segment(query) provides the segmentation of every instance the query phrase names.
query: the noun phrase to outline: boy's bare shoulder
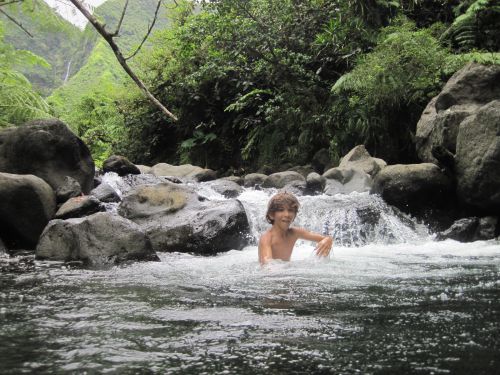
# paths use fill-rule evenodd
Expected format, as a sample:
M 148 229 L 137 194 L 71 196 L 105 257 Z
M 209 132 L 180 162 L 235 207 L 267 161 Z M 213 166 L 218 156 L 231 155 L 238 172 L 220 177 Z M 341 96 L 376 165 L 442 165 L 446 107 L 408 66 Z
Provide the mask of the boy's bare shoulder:
M 269 230 L 265 230 L 267 231 L 263 233 L 260 238 L 259 243 L 270 243 L 272 238 L 272 234 L 270 228 Z

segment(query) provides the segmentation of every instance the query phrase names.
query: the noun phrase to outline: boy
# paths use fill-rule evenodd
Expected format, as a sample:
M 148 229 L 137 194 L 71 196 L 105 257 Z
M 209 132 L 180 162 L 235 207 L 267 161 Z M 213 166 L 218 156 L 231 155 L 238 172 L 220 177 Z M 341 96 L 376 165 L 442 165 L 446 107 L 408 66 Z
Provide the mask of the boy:
M 258 247 L 259 253 L 259 261 L 262 265 L 273 259 L 279 259 L 289 261 L 291 256 L 294 245 L 298 238 L 318 242 L 315 251 L 318 256 L 328 256 L 332 247 L 333 239 L 329 236 L 324 236 L 317 233 L 314 233 L 302 228 L 290 227 L 298 212 L 299 203 L 296 197 L 292 194 L 286 192 L 282 192 L 273 196 L 269 202 L 266 216 L 266 220 L 273 226 L 261 236 Z

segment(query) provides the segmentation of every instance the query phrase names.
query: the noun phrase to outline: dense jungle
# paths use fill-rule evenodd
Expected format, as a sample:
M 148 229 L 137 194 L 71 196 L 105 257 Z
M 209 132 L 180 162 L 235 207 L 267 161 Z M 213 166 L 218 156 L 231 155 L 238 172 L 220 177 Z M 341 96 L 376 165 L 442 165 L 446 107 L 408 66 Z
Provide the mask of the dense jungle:
M 255 171 L 271 172 L 309 163 L 318 157 L 327 157 L 333 165 L 356 144 L 364 144 L 371 155 L 382 158 L 390 163 L 408 163 L 417 161 L 414 144 L 416 123 L 429 100 L 437 94 L 450 76 L 471 60 L 485 64 L 500 64 L 500 3 L 496 0 L 461 1 L 429 0 L 420 1 L 324 0 L 221 0 L 197 2 L 187 1 L 163 2 L 156 20 L 152 20 L 156 1 L 130 2 L 120 32 L 119 47 L 131 56 L 130 64 L 153 94 L 178 117 L 177 122 L 167 117 L 148 101 L 118 65 L 109 47 L 90 25 L 82 31 L 61 18 L 41 1 L 0 2 L 0 81 L 0 127 L 19 126 L 31 119 L 59 117 L 88 145 L 98 166 L 111 154 L 123 154 L 135 163 L 150 165 L 158 162 L 187 163 L 210 168 L 222 174 Z M 95 9 L 95 14 L 111 30 L 117 26 L 125 1 L 110 0 Z M 4 16 L 7 10 L 23 29 Z M 153 21 L 155 26 L 151 33 L 147 31 Z

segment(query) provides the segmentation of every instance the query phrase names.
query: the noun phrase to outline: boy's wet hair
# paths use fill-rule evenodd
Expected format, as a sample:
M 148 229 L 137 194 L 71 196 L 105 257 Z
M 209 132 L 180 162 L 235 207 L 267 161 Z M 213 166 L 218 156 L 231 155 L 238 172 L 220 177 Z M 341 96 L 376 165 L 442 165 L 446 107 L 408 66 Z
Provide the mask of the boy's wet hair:
M 282 209 L 286 206 L 291 208 L 295 210 L 295 213 L 297 213 L 300 205 L 297 199 L 293 194 L 286 192 L 279 192 L 272 197 L 269 202 L 266 214 L 266 219 L 270 224 L 274 224 L 274 220 L 270 217 L 270 213 L 278 211 Z

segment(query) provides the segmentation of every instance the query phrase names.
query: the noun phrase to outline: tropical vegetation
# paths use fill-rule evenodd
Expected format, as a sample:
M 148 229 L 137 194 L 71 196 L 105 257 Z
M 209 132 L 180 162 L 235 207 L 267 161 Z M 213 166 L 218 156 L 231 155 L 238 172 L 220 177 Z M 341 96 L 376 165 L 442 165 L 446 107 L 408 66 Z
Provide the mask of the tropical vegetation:
M 133 67 L 158 99 L 176 114 L 178 121 L 168 118 L 147 100 L 120 69 L 108 47 L 96 37 L 83 67 L 63 86 L 54 91 L 48 100 L 52 114 L 63 119 L 90 147 L 98 163 L 112 153 L 120 153 L 141 164 L 152 164 L 157 162 L 190 163 L 224 171 L 240 169 L 251 170 L 271 170 L 310 162 L 319 150 L 327 150 L 332 160 L 336 161 L 356 144 L 364 144 L 372 154 L 392 162 L 416 162 L 413 140 L 416 124 L 425 106 L 452 74 L 470 61 L 499 65 L 500 6 L 497 0 L 428 0 L 424 1 L 350 0 L 225 0 L 194 2 L 179 0 L 164 6 L 160 26 L 133 60 Z M 96 11 L 111 24 L 116 21 L 125 0 L 110 0 Z M 133 51 L 145 33 L 145 26 L 139 27 L 136 20 L 124 35 L 131 36 L 130 30 L 141 30 L 133 38 L 125 39 L 122 48 Z M 132 12 L 143 18 L 148 13 L 144 4 Z M 10 119 L 10 123 L 21 124 L 22 120 Z

